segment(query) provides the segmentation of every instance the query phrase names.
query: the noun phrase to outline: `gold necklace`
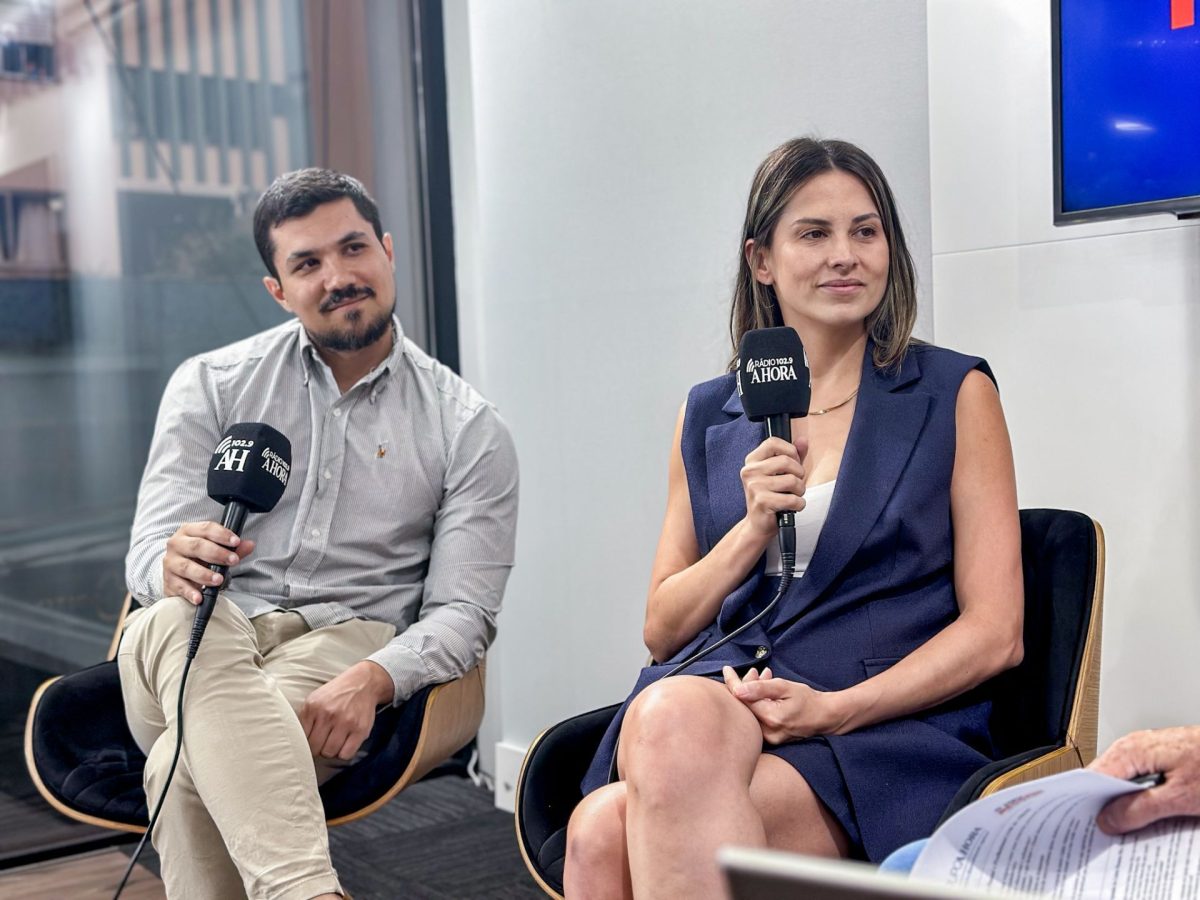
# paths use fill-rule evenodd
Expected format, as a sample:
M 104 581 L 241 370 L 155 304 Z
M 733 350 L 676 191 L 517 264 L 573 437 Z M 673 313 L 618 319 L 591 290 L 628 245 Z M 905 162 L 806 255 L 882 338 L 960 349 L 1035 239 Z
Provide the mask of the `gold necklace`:
M 842 401 L 829 407 L 818 410 L 810 410 L 808 416 L 817 416 L 826 414 L 839 408 L 847 404 L 856 396 L 859 391 L 857 386 L 854 391 Z

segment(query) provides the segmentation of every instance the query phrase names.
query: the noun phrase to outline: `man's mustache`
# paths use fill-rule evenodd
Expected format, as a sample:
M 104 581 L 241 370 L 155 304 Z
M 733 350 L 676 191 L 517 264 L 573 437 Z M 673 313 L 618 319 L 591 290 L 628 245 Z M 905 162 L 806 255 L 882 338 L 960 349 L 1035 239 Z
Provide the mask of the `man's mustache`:
M 320 312 L 328 312 L 347 302 L 361 298 L 373 297 L 375 292 L 371 288 L 363 286 L 349 286 L 349 287 L 333 291 L 322 301 L 319 307 Z

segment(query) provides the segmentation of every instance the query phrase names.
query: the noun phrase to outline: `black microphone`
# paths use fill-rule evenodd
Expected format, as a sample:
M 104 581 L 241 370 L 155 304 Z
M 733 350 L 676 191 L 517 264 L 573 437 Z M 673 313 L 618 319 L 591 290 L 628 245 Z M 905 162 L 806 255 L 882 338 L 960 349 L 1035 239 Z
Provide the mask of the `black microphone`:
M 779 437 L 791 443 L 791 416 L 807 416 L 811 397 L 810 375 L 801 341 L 796 331 L 789 326 L 746 331 L 741 340 L 736 376 L 738 392 L 747 418 L 755 422 L 766 421 L 767 437 Z M 791 583 L 795 559 L 795 513 L 791 510 L 776 512 L 782 568 L 781 592 Z
M 811 396 L 810 376 L 802 343 L 796 331 L 789 326 L 745 331 L 740 345 L 737 369 L 737 387 L 744 411 L 749 420 L 757 422 L 765 421 L 767 435 L 791 442 L 791 417 L 807 417 Z M 794 512 L 777 512 L 779 527 L 794 527 Z
M 263 423 L 240 423 L 230 426 L 213 452 L 208 472 L 207 492 L 212 499 L 225 505 L 221 525 L 239 536 L 248 513 L 264 513 L 274 508 L 286 487 L 290 473 L 291 453 L 290 441 L 277 430 Z M 187 656 L 193 659 L 213 611 L 219 591 L 223 587 L 228 566 L 213 563 L 209 568 L 222 576 L 221 586 L 210 585 L 203 588 L 201 602 L 197 609 Z

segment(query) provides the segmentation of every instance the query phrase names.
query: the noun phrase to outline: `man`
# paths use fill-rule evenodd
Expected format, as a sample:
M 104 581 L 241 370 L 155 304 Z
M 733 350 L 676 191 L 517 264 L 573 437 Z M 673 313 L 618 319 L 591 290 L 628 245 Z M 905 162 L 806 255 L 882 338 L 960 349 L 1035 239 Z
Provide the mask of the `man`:
M 266 291 L 295 318 L 278 327 L 182 363 L 166 387 L 139 495 L 126 569 L 129 588 L 145 608 L 131 615 L 118 655 L 127 719 L 146 756 L 145 783 L 151 809 L 161 794 L 175 746 L 175 708 L 191 620 L 205 585 L 224 587 L 186 681 L 183 753 L 153 835 L 170 898 L 330 898 L 344 895 L 331 864 L 318 785 L 359 757 L 379 704 L 400 704 L 424 686 L 454 679 L 478 664 L 495 634 L 495 620 L 514 553 L 517 478 L 514 448 L 503 421 L 472 388 L 405 338 L 395 317 L 394 245 L 382 229 L 376 205 L 357 180 L 328 170 L 305 169 L 279 177 L 263 195 L 254 214 L 255 239 L 267 270 Z M 221 510 L 205 493 L 209 457 L 229 424 L 263 420 L 289 437 L 293 448 L 291 479 L 272 512 L 250 517 L 240 538 L 213 521 Z M 231 565 L 226 582 L 208 568 L 212 563 Z

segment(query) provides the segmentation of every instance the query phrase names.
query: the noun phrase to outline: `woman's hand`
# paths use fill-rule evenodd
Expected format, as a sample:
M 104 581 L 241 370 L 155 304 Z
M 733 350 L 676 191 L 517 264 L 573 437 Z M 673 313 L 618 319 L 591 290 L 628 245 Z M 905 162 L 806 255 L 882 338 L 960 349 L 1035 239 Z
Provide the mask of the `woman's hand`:
M 801 449 L 789 442 L 777 437 L 770 437 L 747 456 L 740 475 L 745 495 L 747 512 L 746 521 L 757 534 L 774 535 L 777 528 L 776 513 L 786 511 L 798 512 L 804 508 L 804 498 L 806 473 L 801 463 Z M 806 440 L 801 438 L 802 449 L 806 449 Z
M 804 684 L 774 677 L 769 668 L 764 668 L 761 675 L 753 667 L 740 679 L 730 666 L 723 669 L 724 680 L 732 695 L 746 705 L 758 720 L 766 743 L 776 745 L 817 735 L 835 733 L 844 724 L 845 716 L 840 709 L 837 693 L 818 691 Z

